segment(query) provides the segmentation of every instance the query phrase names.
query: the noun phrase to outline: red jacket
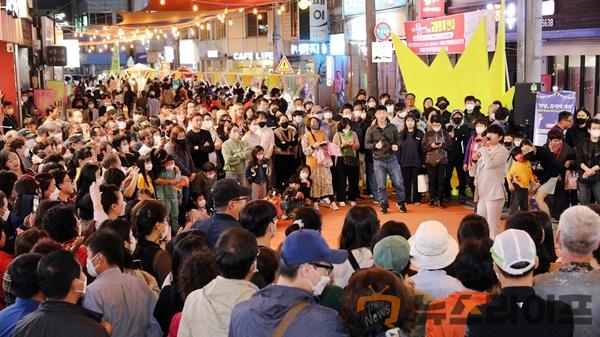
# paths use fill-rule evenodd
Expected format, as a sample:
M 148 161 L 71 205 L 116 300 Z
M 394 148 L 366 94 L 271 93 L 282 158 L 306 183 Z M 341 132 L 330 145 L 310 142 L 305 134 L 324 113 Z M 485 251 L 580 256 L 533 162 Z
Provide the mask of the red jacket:
M 470 290 L 468 291 L 461 291 L 452 293 L 446 298 L 430 301 L 427 310 L 427 319 L 425 329 L 426 333 L 426 337 L 464 337 L 467 317 L 471 311 L 476 310 L 476 306 L 489 302 L 489 294 Z

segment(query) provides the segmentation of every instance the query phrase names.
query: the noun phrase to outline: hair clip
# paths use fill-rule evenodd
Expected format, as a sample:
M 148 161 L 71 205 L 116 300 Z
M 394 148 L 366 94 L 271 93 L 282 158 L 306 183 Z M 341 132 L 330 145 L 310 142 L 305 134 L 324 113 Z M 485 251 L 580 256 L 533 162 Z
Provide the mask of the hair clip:
M 298 219 L 296 220 L 292 223 L 298 225 L 300 229 L 304 228 L 304 225 L 302 220 L 300 219 Z

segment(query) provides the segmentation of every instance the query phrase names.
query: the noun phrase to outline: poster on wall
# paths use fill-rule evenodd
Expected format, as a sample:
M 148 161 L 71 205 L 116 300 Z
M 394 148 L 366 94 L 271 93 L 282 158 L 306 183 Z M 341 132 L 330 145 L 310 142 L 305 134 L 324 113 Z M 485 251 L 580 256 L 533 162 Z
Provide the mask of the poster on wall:
M 546 143 L 548 131 L 555 125 L 558 119 L 558 114 L 563 111 L 568 111 L 573 114 L 575 110 L 576 99 L 575 92 L 571 91 L 562 91 L 558 93 L 546 93 L 538 92 L 536 95 L 535 114 L 534 131 L 534 144 L 540 146 L 544 145 Z
M 453 54 L 462 53 L 482 20 L 486 20 L 486 31 L 488 51 L 495 51 L 495 22 L 493 10 L 481 10 L 483 11 L 470 12 L 430 19 L 405 22 L 406 41 L 409 48 L 417 55 L 436 55 L 444 48 L 448 54 Z
M 444 0 L 419 0 L 419 17 L 422 19 L 428 18 L 439 17 L 444 15 Z

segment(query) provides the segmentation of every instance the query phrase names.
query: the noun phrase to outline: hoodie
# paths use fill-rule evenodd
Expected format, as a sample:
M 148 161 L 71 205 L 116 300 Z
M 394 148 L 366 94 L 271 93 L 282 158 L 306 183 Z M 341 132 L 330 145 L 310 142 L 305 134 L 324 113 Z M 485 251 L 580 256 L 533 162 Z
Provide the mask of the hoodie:
M 253 283 L 243 280 L 229 279 L 218 276 L 203 288 L 197 290 L 189 294 L 185 301 L 178 333 L 178 337 L 224 337 L 228 335 L 230 319 L 233 309 L 237 304 L 250 298 L 258 289 Z
M 309 305 L 300 312 L 291 323 L 284 335 L 286 337 L 336 337 L 349 336 L 335 311 L 317 304 L 313 296 L 302 289 L 277 285 L 270 285 L 256 292 L 251 299 L 236 306 L 231 316 L 231 326 L 228 337 L 270 337 L 285 315 L 290 309 L 301 301 L 307 301 Z

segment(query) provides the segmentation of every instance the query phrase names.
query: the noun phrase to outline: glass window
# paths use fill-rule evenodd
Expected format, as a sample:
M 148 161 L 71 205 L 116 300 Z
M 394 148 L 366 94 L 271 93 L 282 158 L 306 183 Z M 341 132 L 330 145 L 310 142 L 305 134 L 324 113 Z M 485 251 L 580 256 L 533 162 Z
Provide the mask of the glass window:
M 592 111 L 594 108 L 594 97 L 596 88 L 595 87 L 595 74 L 596 70 L 595 68 L 596 60 L 596 56 L 585 56 L 585 83 L 584 92 L 584 105 L 588 110 Z
M 268 18 L 266 12 L 259 12 L 258 14 L 248 13 L 246 15 L 246 21 L 247 37 L 266 36 L 268 32 Z
M 554 67 L 554 71 L 553 76 L 555 80 L 554 85 L 558 86 L 559 90 L 562 90 L 566 88 L 565 77 L 565 57 L 563 56 L 556 56 L 555 58 Z M 548 91 L 552 90 L 550 88 Z
M 581 91 L 580 84 L 580 79 L 581 75 L 580 70 L 580 55 L 570 55 L 569 58 L 569 89 L 571 91 L 575 91 L 576 93 L 575 98 L 576 96 L 576 105 L 579 105 L 580 89 Z
M 216 39 L 222 39 L 226 38 L 226 31 L 227 21 L 223 22 L 222 22 L 219 20 L 214 20 L 214 24 L 216 31 Z

